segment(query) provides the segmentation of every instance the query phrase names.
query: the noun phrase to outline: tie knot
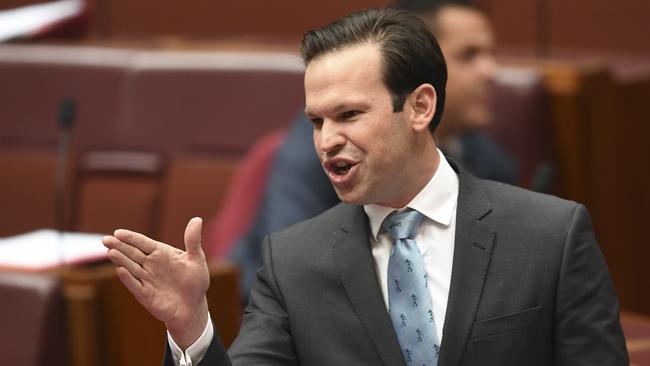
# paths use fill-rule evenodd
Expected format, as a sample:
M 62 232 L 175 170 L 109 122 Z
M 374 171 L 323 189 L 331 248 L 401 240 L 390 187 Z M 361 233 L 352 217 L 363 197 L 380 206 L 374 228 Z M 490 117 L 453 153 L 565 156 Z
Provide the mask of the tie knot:
M 423 217 L 423 215 L 419 212 L 414 210 L 410 210 L 405 212 L 393 212 L 383 221 L 382 226 L 392 237 L 394 240 L 403 239 L 412 239 L 415 237 L 417 228 Z

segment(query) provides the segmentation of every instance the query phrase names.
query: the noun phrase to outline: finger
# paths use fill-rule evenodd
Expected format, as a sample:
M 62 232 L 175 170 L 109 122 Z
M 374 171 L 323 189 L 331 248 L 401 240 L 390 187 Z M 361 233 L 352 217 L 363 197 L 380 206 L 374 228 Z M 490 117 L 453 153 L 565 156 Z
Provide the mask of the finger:
M 127 288 L 136 298 L 140 298 L 142 296 L 143 286 L 125 267 L 116 267 L 116 272 L 120 280 Z
M 146 258 L 146 254 L 145 254 L 139 249 L 135 247 L 125 243 L 114 237 L 110 236 L 105 236 L 102 240 L 105 246 L 110 249 L 116 249 L 127 256 L 131 260 L 139 264 L 142 264 Z
M 144 287 L 141 282 L 130 273 L 126 268 L 122 267 L 115 268 L 115 272 L 117 272 L 117 276 L 124 285 L 133 295 L 138 302 L 144 305 L 142 301 L 145 297 L 144 291 Z
M 202 254 L 201 245 L 201 241 L 202 219 L 198 217 L 194 217 L 189 221 L 185 231 L 184 239 L 187 252 L 191 255 Z
M 104 236 L 102 239 L 102 243 L 105 247 L 109 249 L 112 248 L 112 242 L 111 238 L 114 238 L 111 236 Z
M 109 249 L 107 256 L 115 265 L 119 267 L 123 267 L 131 273 L 131 275 L 138 279 L 142 279 L 143 271 L 142 267 L 130 259 L 118 250 L 116 249 Z
M 123 242 L 133 246 L 137 248 L 145 254 L 151 254 L 155 248 L 159 244 L 156 241 L 142 234 L 128 230 L 123 229 L 119 229 L 114 232 L 115 237 Z

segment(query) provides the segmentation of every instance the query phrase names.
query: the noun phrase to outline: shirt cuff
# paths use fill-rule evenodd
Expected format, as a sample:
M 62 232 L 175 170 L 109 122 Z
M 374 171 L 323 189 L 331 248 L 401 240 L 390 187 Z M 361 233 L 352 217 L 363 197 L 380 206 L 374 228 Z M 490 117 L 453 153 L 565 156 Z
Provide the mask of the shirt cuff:
M 190 366 L 197 365 L 203 358 L 208 349 L 214 334 L 214 330 L 210 316 L 208 316 L 208 320 L 205 329 L 199 338 L 189 347 L 184 351 L 180 349 L 180 348 L 173 339 L 168 330 L 167 333 L 168 341 L 172 355 L 173 360 L 175 365 L 184 366 Z

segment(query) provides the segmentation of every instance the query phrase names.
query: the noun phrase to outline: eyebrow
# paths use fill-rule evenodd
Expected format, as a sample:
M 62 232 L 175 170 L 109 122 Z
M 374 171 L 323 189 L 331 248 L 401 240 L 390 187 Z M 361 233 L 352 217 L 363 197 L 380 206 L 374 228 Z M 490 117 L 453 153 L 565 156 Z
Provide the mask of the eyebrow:
M 344 102 L 337 104 L 332 110 L 333 113 L 336 114 L 344 110 L 350 109 L 352 104 L 361 104 L 361 102 Z M 305 114 L 308 118 L 314 117 L 316 117 L 312 114 L 306 109 L 304 112 Z

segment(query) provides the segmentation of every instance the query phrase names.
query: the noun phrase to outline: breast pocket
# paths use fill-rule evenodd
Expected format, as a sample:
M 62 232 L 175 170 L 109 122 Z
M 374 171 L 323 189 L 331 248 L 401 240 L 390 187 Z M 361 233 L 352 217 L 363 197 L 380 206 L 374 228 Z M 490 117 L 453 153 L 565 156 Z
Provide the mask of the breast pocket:
M 508 314 L 479 320 L 474 323 L 471 338 L 474 341 L 490 337 L 508 333 L 523 329 L 534 325 L 539 318 L 541 313 L 541 305 Z

